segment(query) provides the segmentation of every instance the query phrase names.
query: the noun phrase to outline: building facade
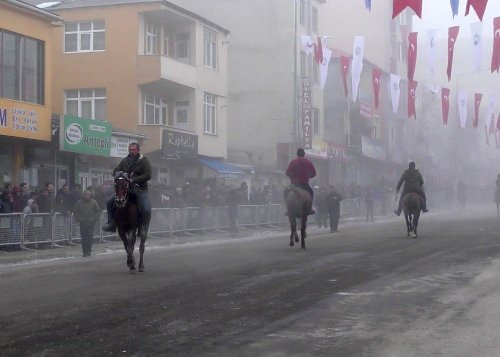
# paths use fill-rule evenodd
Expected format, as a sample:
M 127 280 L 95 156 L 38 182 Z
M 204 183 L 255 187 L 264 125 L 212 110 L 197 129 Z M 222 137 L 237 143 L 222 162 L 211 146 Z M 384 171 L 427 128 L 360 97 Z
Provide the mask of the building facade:
M 64 18 L 64 25 L 54 31 L 53 61 L 54 65 L 52 109 L 59 119 L 60 135 L 60 151 L 70 158 L 66 162 L 70 175 L 69 180 L 84 185 L 98 185 L 110 178 L 111 171 L 120 158 L 127 155 L 127 147 L 130 142 L 139 142 L 143 153 L 153 162 L 153 181 L 169 184 L 183 183 L 185 179 L 198 180 L 218 177 L 219 173 L 214 167 L 227 156 L 227 38 L 229 31 L 203 17 L 167 1 L 77 1 L 52 5 L 49 10 Z M 69 121 L 74 129 L 75 122 L 72 118 L 83 120 L 81 125 L 97 125 L 97 131 L 107 131 L 105 123 L 112 125 L 105 151 L 97 152 L 91 148 L 66 144 Z
M 36 150 L 44 154 L 52 153 L 51 138 L 52 89 L 52 51 L 53 47 L 52 34 L 55 28 L 59 28 L 62 24 L 60 17 L 51 13 L 19 1 L 9 0 L 0 3 L 0 144 L 1 148 L 0 159 L 0 166 L 2 170 L 0 177 L 0 184 L 25 182 L 37 186 L 38 176 L 44 170 L 41 165 L 34 162 L 34 154 Z

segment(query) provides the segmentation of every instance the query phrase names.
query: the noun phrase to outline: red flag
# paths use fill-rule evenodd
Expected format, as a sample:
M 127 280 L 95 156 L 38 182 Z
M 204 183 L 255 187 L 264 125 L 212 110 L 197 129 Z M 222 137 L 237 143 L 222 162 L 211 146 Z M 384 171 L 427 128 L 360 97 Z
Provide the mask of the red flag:
M 409 118 L 413 115 L 416 120 L 415 98 L 417 83 L 417 82 L 412 80 L 408 82 L 408 118 Z
M 476 93 L 475 96 L 475 118 L 473 123 L 473 127 L 476 128 L 478 127 L 479 115 L 479 109 L 482 97 L 482 94 L 478 93 Z
M 471 6 L 473 7 L 481 22 L 482 20 L 484 15 L 488 0 L 467 0 L 466 9 L 465 15 L 468 15 Z
M 375 109 L 377 109 L 379 104 L 380 94 L 380 82 L 381 72 L 378 68 L 373 68 L 372 73 L 373 84 L 374 96 Z
M 323 49 L 322 42 L 320 37 L 318 37 L 317 40 L 318 43 L 314 45 L 314 57 L 315 61 L 319 64 L 323 63 Z
M 414 76 L 416 63 L 417 53 L 417 37 L 418 33 L 417 32 L 413 32 L 408 35 L 408 40 L 409 44 L 408 47 L 408 78 L 411 82 L 412 81 Z
M 493 20 L 494 24 L 494 36 L 493 51 L 491 67 L 491 74 L 495 71 L 499 72 L 500 66 L 500 17 L 498 17 Z
M 449 101 L 450 89 L 448 88 L 442 88 L 442 108 L 443 122 L 446 126 L 448 121 L 449 107 Z
M 349 67 L 350 59 L 349 57 L 341 56 L 340 57 L 340 61 L 342 74 L 344 87 L 345 95 L 346 98 L 348 94 L 347 80 L 347 76 Z
M 397 16 L 407 7 L 409 7 L 414 10 L 418 17 L 421 18 L 422 16 L 422 0 L 393 0 L 393 14 L 392 18 L 394 19 Z
M 455 27 L 450 27 L 448 31 L 448 60 L 447 73 L 449 82 L 451 80 L 451 76 L 453 59 L 454 48 L 457 36 L 458 36 L 459 30 L 459 26 L 453 26 Z

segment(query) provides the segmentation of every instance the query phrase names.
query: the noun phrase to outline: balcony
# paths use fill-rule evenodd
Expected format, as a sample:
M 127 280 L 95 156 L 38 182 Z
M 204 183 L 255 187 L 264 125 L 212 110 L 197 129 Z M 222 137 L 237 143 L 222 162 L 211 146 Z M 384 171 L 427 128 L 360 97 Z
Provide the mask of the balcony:
M 138 83 L 142 84 L 155 82 L 163 79 L 173 83 L 177 83 L 187 87 L 196 88 L 197 69 L 196 67 L 177 60 L 166 56 L 154 55 L 139 55 L 137 62 L 137 75 Z

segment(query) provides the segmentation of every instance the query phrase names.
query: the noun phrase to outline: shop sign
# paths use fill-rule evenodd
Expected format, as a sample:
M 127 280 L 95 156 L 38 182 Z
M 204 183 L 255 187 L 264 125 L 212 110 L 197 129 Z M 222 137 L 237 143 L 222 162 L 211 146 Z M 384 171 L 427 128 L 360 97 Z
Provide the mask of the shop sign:
M 364 136 L 361 137 L 362 141 L 362 154 L 366 157 L 383 161 L 387 161 L 387 154 L 386 150 L 382 147 L 374 140 L 368 137 Z
M 307 155 L 313 157 L 325 159 L 327 159 L 327 143 L 318 138 L 314 138 L 312 144 L 312 148 L 307 150 L 306 151 Z
M 137 141 L 135 140 L 130 138 L 118 136 L 112 136 L 111 139 L 111 147 L 110 156 L 113 157 L 119 157 L 123 158 L 129 154 L 128 149 L 130 143 L 135 142 Z
M 166 159 L 176 159 L 176 160 L 184 158 L 196 158 L 198 153 L 198 139 L 197 135 L 190 134 L 164 129 L 162 133 L 162 147 L 161 147 L 163 154 Z
M 50 124 L 47 119 L 43 120 L 44 114 L 35 109 L 18 105 L 5 105 L 0 102 L 0 135 L 4 135 L 9 136 L 47 141 L 51 141 L 50 128 Z
M 300 97 L 301 101 L 300 106 L 300 115 L 302 123 L 303 143 L 303 147 L 305 150 L 309 150 L 313 148 L 312 137 L 312 102 L 311 83 L 311 79 L 303 79 L 301 86 Z
M 111 142 L 112 125 L 107 122 L 65 115 L 62 119 L 60 134 L 60 150 L 108 157 L 110 156 Z

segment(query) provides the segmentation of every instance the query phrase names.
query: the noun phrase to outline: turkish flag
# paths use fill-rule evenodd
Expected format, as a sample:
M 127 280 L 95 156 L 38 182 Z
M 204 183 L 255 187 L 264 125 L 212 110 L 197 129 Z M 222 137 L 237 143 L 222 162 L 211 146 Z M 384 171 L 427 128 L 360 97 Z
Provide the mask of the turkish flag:
M 378 68 L 373 68 L 372 73 L 373 85 L 374 95 L 374 99 L 375 109 L 377 109 L 379 104 L 380 94 L 380 82 L 381 72 Z
M 413 32 L 408 35 L 408 43 L 409 41 L 408 49 L 408 78 L 411 82 L 412 81 L 414 76 L 417 56 L 417 37 L 418 33 L 417 32 Z
M 418 82 L 412 80 L 408 82 L 408 118 L 409 118 L 413 115 L 416 120 L 415 98 L 417 85 Z
M 466 10 L 465 15 L 468 15 L 471 6 L 473 7 L 480 20 L 482 21 L 484 15 L 488 0 L 468 0 L 466 6 Z
M 491 68 L 491 72 L 492 74 L 495 70 L 498 74 L 499 71 L 500 65 L 500 17 L 498 17 L 493 20 L 494 26 L 494 37 L 493 50 Z
M 393 0 L 393 14 L 392 18 L 394 19 L 397 16 L 407 7 L 409 7 L 414 10 L 418 17 L 421 18 L 422 16 L 422 0 Z
M 316 46 L 315 44 L 314 51 L 314 58 L 317 63 L 320 64 L 323 62 L 323 48 L 322 44 L 321 37 L 318 37 L 317 40 L 318 42 Z
M 442 88 L 442 108 L 443 122 L 446 126 L 447 125 L 449 112 L 449 101 L 450 89 L 448 88 Z
M 473 127 L 476 128 L 478 127 L 479 115 L 479 109 L 482 97 L 482 94 L 478 93 L 475 93 L 475 118 L 473 123 Z
M 340 56 L 341 71 L 342 73 L 343 82 L 345 94 L 345 97 L 347 97 L 348 93 L 347 79 L 348 69 L 349 71 L 350 57 Z
M 448 30 L 448 60 L 447 73 L 449 82 L 451 80 L 451 76 L 453 59 L 454 48 L 457 36 L 458 36 L 459 31 L 460 27 L 458 26 L 453 26 L 455 27 L 450 27 Z

